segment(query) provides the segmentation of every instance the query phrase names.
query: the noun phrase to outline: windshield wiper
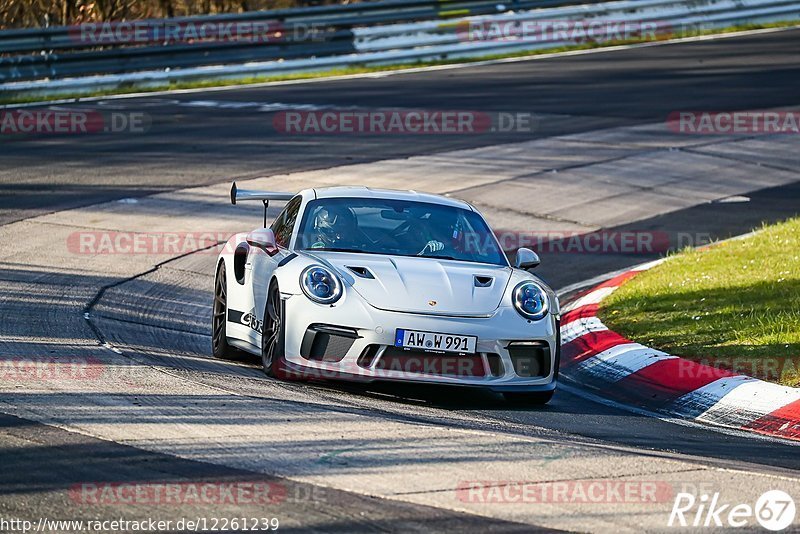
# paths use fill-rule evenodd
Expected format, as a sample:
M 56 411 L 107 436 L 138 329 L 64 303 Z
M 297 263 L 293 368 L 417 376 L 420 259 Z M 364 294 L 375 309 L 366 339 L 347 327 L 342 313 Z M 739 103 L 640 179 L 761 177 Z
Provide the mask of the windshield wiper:
M 434 259 L 441 259 L 459 261 L 472 261 L 470 260 L 465 260 L 460 258 L 456 258 L 452 256 L 442 255 L 419 255 L 415 257 Z
M 359 253 L 368 254 L 379 254 L 378 252 L 374 252 L 366 250 L 358 249 L 346 248 L 326 247 L 321 248 L 314 248 L 304 249 L 310 252 L 320 251 L 333 252 Z

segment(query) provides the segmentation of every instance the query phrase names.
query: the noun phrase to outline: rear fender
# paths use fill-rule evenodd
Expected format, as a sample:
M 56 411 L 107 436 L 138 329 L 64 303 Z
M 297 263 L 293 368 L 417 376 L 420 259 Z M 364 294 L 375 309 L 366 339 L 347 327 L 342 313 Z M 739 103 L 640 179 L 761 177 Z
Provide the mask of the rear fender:
M 261 320 L 260 315 L 262 311 L 257 310 L 253 303 L 252 280 L 252 270 L 250 264 L 252 253 L 251 249 L 246 242 L 247 233 L 238 233 L 231 237 L 218 257 L 218 262 L 225 262 L 228 299 L 227 326 L 227 337 L 237 339 L 258 346 L 260 339 Z M 246 255 L 241 255 L 246 249 Z

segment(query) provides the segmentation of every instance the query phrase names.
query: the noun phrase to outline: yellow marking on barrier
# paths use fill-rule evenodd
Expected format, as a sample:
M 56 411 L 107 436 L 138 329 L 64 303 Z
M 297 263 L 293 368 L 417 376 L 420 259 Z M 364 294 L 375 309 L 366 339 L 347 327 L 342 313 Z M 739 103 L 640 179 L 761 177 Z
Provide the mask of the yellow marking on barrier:
M 437 29 L 445 30 L 454 29 L 458 29 L 461 27 L 468 29 L 469 27 L 469 22 L 465 21 L 459 21 L 455 22 L 449 21 L 451 22 L 446 22 L 437 24 Z
M 460 10 L 441 11 L 437 14 L 441 17 L 448 17 L 461 16 L 468 15 L 471 11 L 468 9 L 462 9 Z

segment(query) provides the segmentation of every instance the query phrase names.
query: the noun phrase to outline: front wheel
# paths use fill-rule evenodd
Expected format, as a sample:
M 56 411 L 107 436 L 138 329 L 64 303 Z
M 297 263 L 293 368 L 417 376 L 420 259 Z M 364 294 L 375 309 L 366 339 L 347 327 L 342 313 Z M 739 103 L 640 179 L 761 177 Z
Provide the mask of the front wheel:
M 284 310 L 277 283 L 273 282 L 270 287 L 267 299 L 262 330 L 262 364 L 264 372 L 271 377 L 280 378 L 280 374 L 285 352 L 285 333 Z
M 221 262 L 218 268 L 216 275 L 213 307 L 212 312 L 212 353 L 215 358 L 231 359 L 237 356 L 236 350 L 228 344 L 226 328 L 227 302 L 227 284 L 225 263 Z
M 548 391 L 546 392 L 521 392 L 505 393 L 503 394 L 506 401 L 514 404 L 535 405 L 546 405 L 552 398 L 554 394 L 554 391 Z

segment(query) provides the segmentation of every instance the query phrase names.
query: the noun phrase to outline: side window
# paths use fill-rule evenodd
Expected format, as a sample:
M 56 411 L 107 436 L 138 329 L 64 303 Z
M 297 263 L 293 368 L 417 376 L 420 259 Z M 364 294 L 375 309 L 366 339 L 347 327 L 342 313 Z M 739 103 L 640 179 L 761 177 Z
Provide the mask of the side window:
M 279 246 L 284 248 L 288 247 L 297 218 L 302 200 L 302 198 L 298 196 L 289 201 L 281 214 L 276 218 L 271 227 L 275 235 L 276 242 Z

